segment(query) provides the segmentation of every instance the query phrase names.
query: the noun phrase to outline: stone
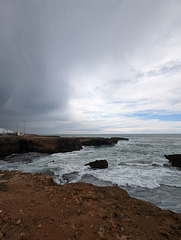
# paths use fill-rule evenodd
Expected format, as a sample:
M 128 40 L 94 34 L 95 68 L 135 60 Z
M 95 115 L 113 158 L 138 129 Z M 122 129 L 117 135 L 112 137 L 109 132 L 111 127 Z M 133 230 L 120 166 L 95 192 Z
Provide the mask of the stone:
M 172 166 L 179 167 L 181 167 L 181 154 L 174 154 L 172 155 L 165 155 L 166 159 L 167 159 L 171 162 Z
M 19 234 L 18 239 L 19 240 L 26 240 L 27 239 L 25 233 L 24 234 L 23 232 Z
M 20 218 L 19 221 L 18 219 L 16 223 L 18 226 L 21 222 Z
M 97 161 L 90 162 L 84 165 L 87 166 L 89 165 L 91 168 L 96 169 L 103 169 L 108 168 L 108 164 L 107 160 L 95 160 Z

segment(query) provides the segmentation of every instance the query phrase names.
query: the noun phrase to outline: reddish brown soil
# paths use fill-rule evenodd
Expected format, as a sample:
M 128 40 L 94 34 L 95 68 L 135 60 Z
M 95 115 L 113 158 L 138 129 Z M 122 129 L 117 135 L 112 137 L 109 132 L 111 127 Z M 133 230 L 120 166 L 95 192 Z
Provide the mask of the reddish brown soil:
M 181 214 L 177 214 L 170 211 L 164 211 L 152 204 L 139 200 L 131 198 L 125 191 L 117 187 L 97 187 L 84 183 L 68 184 L 61 186 L 55 184 L 51 178 L 43 174 L 35 174 L 23 173 L 15 171 L 0 171 L 0 239 L 19 240 L 29 239 L 34 240 L 39 240 L 43 239 L 52 240 L 93 240 L 97 239 L 114 240 L 181 240 Z

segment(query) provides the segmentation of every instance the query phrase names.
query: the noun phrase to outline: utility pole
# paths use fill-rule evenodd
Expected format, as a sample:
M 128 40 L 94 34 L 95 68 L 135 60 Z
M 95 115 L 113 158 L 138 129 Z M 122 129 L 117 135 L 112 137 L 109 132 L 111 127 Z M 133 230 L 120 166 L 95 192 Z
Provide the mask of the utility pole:
M 24 122 L 24 135 L 26 132 L 26 119 Z
M 17 121 L 17 135 L 19 131 L 19 123 Z

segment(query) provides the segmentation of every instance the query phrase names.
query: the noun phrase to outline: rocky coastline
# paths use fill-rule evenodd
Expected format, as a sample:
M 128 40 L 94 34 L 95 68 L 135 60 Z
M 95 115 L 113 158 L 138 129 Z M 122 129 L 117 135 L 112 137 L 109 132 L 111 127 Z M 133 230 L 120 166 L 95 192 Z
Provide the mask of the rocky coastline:
M 0 139 L 0 157 L 5 157 L 11 154 L 16 153 L 26 153 L 30 152 L 49 153 L 49 154 L 61 152 L 69 152 L 82 149 L 83 146 L 92 146 L 111 145 L 116 144 L 118 141 L 123 140 L 129 140 L 125 138 L 101 138 L 97 137 L 93 138 L 65 137 L 44 136 L 30 135 L 26 135 L 24 136 L 1 136 Z
M 24 173 L 17 171 L 0 171 L 0 239 L 5 240 L 23 240 L 30 239 L 65 240 L 69 239 L 90 240 L 94 239 L 115 240 L 180 240 L 181 232 L 181 214 L 166 210 L 162 210 L 153 204 L 137 199 L 130 197 L 127 192 L 117 187 L 99 187 L 84 183 L 69 183 L 61 186 L 55 183 L 51 177 L 41 173 Z M 50 137 L 31 135 L 21 137 L 0 137 L 0 157 L 4 157 L 13 153 L 24 153 L 34 151 L 44 153 L 66 152 L 70 151 L 79 150 L 84 146 L 96 146 L 116 144 L 120 140 L 129 140 L 122 138 L 70 138 Z M 90 167 L 94 164 L 101 161 L 89 162 Z
M 94 239 L 117 240 L 180 240 L 181 232 L 181 215 L 173 212 L 161 209 L 150 203 L 132 198 L 123 190 L 117 187 L 98 187 L 84 183 L 66 184 L 62 186 L 55 184 L 51 177 L 41 174 L 24 173 L 16 171 L 0 171 L 0 239 L 7 240 L 41 239 L 54 240 L 60 239 L 65 240 L 69 239 L 90 240 Z

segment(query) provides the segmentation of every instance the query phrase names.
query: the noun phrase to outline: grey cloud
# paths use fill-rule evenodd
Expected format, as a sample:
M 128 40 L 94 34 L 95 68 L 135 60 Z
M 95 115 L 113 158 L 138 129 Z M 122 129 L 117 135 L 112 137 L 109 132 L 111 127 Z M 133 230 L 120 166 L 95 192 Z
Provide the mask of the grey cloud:
M 165 65 L 161 66 L 160 73 L 163 74 L 168 74 L 177 73 L 181 71 L 181 62 L 179 61 L 169 61 L 171 62 L 167 62 Z
M 103 52 L 101 33 L 99 31 L 104 20 L 108 13 L 114 10 L 114 6 L 118 1 L 113 4 L 107 3 L 105 9 L 103 1 L 95 2 L 79 1 L 79 5 L 74 1 L 49 1 L 45 0 L 41 1 L 8 0 L 0 3 L 0 26 L 1 32 L 0 45 L 1 49 L 0 58 L 0 68 L 1 72 L 0 81 L 0 100 L 1 122 L 2 127 L 8 121 L 10 126 L 15 121 L 19 121 L 23 118 L 38 119 L 38 116 L 42 115 L 42 120 L 48 114 L 57 109 L 60 113 L 56 113 L 60 118 L 65 115 L 68 109 L 69 93 L 69 87 L 68 76 L 72 66 L 80 62 L 85 62 L 84 59 L 88 60 L 88 63 L 91 68 L 91 61 L 95 66 L 97 56 Z M 100 8 L 102 17 L 100 17 Z
M 59 124 L 61 129 L 65 126 L 69 126 L 68 120 L 71 115 L 71 109 L 69 109 L 69 101 L 74 90 L 71 85 L 70 76 L 77 66 L 87 73 L 99 68 L 107 60 L 120 61 L 125 62 L 134 55 L 135 49 L 139 48 L 139 44 L 144 43 L 145 39 L 150 43 L 153 30 L 154 33 L 161 18 L 159 14 L 165 11 L 162 2 L 155 0 L 151 1 L 137 0 L 135 4 L 130 0 L 80 0 L 76 1 L 72 0 L 15 0 L 7 0 L 5 1 L 0 1 L 0 110 L 0 127 L 4 127 L 7 123 L 11 127 L 14 123 L 25 119 L 32 122 L 34 129 L 38 129 L 35 122 L 42 128 L 52 124 L 57 130 Z M 113 75 L 113 80 L 107 83 L 113 90 L 116 85 L 124 84 L 132 81 L 131 79 L 125 80 L 118 76 L 116 79 Z M 163 72 L 179 70 L 179 63 L 178 66 L 166 66 L 159 70 Z M 70 124 L 73 129 L 73 122 Z M 79 81 L 76 85 L 79 87 Z M 47 118 L 47 124 L 44 123 Z
M 172 74 L 177 73 L 181 71 L 181 62 L 179 61 L 171 61 L 167 62 L 163 65 L 159 66 L 158 65 L 156 70 L 151 70 L 147 73 L 146 74 L 146 75 L 151 76 L 155 76 L 168 74 Z
M 53 15 L 50 11 L 48 2 L 43 3 L 42 1 L 6 1 L 0 3 L 0 26 L 1 32 L 0 45 L 1 49 L 0 58 L 0 97 L 1 125 L 6 124 L 9 120 L 9 125 L 14 124 L 13 121 L 19 121 L 23 118 L 37 118 L 37 116 L 43 114 L 44 119 L 44 115 L 59 108 L 62 112 L 68 107 L 68 85 L 66 82 L 65 68 L 66 62 L 66 55 L 64 51 L 62 59 L 61 49 L 63 53 L 64 48 L 59 49 L 58 40 L 61 47 L 61 37 L 56 38 L 56 31 L 52 30 L 53 25 L 58 28 L 59 22 L 54 22 Z
M 127 84 L 129 80 L 127 79 L 113 79 L 109 81 L 104 84 L 104 87 L 109 87 L 110 85 L 113 86 L 119 86 L 120 87 L 122 85 Z

